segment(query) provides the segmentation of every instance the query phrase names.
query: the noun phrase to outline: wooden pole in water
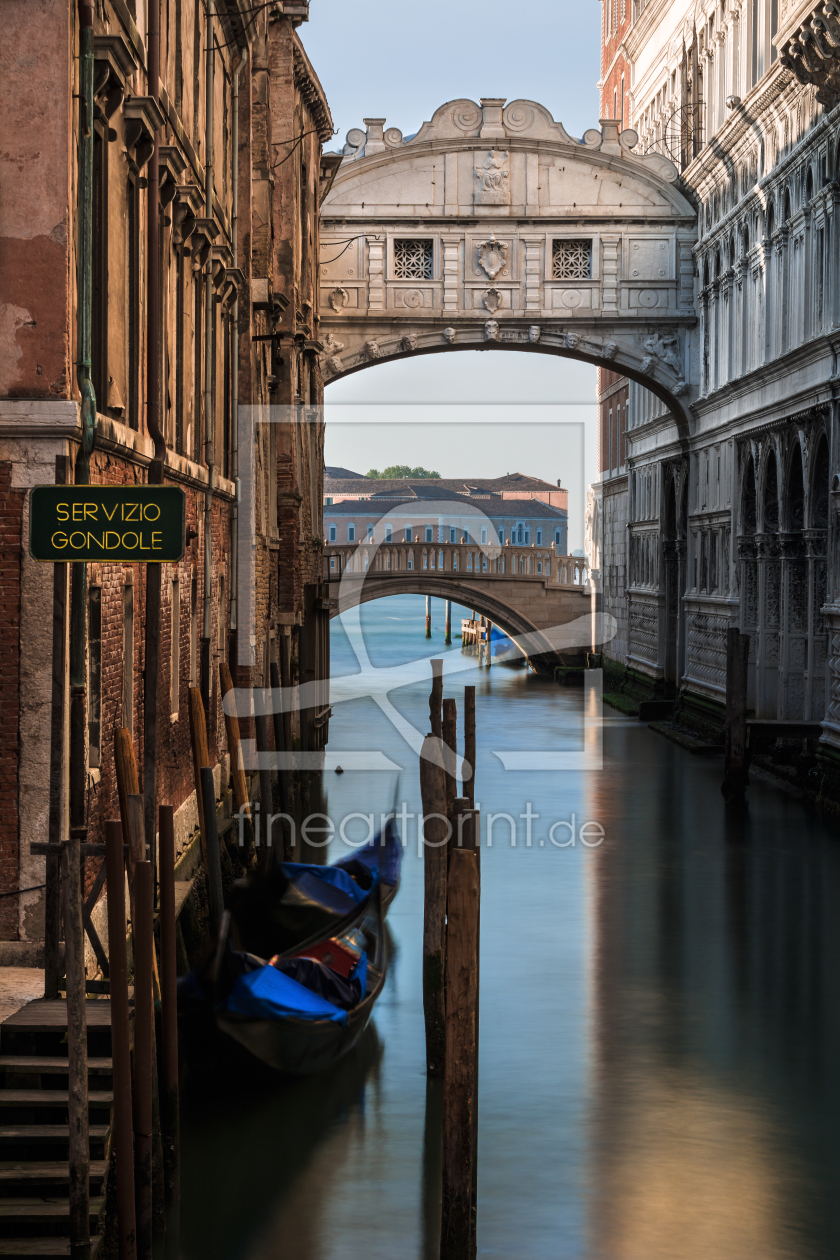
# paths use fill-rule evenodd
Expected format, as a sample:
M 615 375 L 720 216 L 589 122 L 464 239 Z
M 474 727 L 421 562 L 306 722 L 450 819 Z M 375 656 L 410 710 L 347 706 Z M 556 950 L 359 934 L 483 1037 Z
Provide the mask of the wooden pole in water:
M 730 626 L 727 631 L 725 742 L 725 768 L 722 792 L 727 801 L 740 801 L 744 799 L 748 778 L 747 720 L 747 691 L 750 636 L 742 634 L 737 627 Z
M 231 775 L 235 799 L 239 813 L 245 816 L 243 831 L 247 864 L 251 865 L 255 855 L 250 803 L 242 753 L 238 715 L 235 709 L 235 692 L 229 666 L 226 661 L 220 661 L 219 666 L 221 688 L 227 740 L 231 764 Z M 223 700 L 230 694 L 232 699 L 227 704 L 235 710 L 229 714 Z
M 444 1076 L 444 1108 L 441 1260 L 465 1260 L 469 1257 L 472 1233 L 472 1203 L 476 1041 L 478 872 L 475 854 L 465 849 L 452 849 L 448 885 L 448 913 L 446 971 L 446 1056 Z
M 224 908 L 219 841 L 217 827 L 215 793 L 213 771 L 208 767 L 203 767 L 200 773 L 206 830 L 208 861 L 207 871 L 210 929 L 214 940 L 218 932 Z
M 431 733 L 440 740 L 442 733 L 443 672 L 443 660 L 439 658 L 433 658 L 431 662 L 432 672 L 432 689 L 430 695 L 430 717 Z
M 468 799 L 472 809 L 475 805 L 475 773 L 476 751 L 475 700 L 475 686 L 465 686 L 464 732 L 464 760 L 462 768 L 462 784 L 463 796 Z
M 488 619 L 487 624 L 486 653 L 485 660 L 486 666 L 489 670 L 492 664 L 492 624 Z
M 445 602 L 445 644 L 450 645 L 452 641 L 451 626 L 451 600 L 447 599 Z
M 444 748 L 444 764 L 446 783 L 447 816 L 452 823 L 454 804 L 457 795 L 456 778 L 457 756 L 457 708 L 455 699 L 448 698 L 443 701 L 442 736 Z
M 125 870 L 122 827 L 119 821 L 111 820 L 106 823 L 107 905 L 108 924 L 113 1093 L 113 1138 L 116 1162 L 116 1193 L 120 1260 L 136 1260 L 136 1233 L 130 1041 L 126 941 Z
M 421 797 L 423 810 L 424 864 L 423 995 L 426 1038 L 427 1073 L 431 1076 L 443 1076 L 445 1052 L 445 995 L 444 988 L 446 941 L 446 910 L 448 843 L 450 828 L 447 812 L 446 787 L 441 741 L 433 735 L 426 735 L 421 753 L 420 768 Z
M 174 809 L 163 804 L 159 809 L 159 832 L 160 854 L 159 875 L 160 891 L 161 1014 L 163 1099 L 163 1132 L 165 1175 L 166 1245 L 167 1260 L 177 1260 L 179 1253 L 179 1218 L 180 1196 L 179 1155 L 179 1116 L 177 1006 Z
M 153 1111 L 153 1052 L 154 1048 L 152 970 L 153 934 L 152 875 L 150 862 L 144 860 L 136 864 L 134 876 L 136 917 L 135 936 L 134 1104 L 137 1249 L 139 1260 L 151 1260 L 153 1243 L 152 1174 Z
M 71 834 L 71 838 L 63 843 L 61 855 L 63 897 L 67 1010 L 69 1159 L 70 1254 L 78 1260 L 87 1260 L 90 1256 L 90 1213 L 89 1190 L 90 1159 L 89 1146 L 87 1030 L 86 1019 L 86 980 L 85 973 L 79 836 Z
M 427 595 L 426 600 L 425 627 L 425 636 L 428 640 L 432 637 L 431 622 L 431 596 Z
M 201 769 L 210 765 L 209 760 L 204 709 L 200 688 L 190 687 L 189 692 L 189 706 L 190 728 L 193 758 L 194 781 L 199 822 L 201 851 L 205 870 L 209 881 L 209 873 L 204 805 L 201 782 Z

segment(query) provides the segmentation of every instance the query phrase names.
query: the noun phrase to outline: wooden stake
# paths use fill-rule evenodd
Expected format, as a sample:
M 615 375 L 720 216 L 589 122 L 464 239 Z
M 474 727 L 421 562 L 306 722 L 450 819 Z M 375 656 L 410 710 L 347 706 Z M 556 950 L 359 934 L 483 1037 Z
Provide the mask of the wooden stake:
M 70 1254 L 78 1260 L 90 1260 L 89 1146 L 87 1029 L 86 1022 L 86 978 L 85 974 L 79 836 L 72 836 L 64 842 L 61 855 L 63 896 L 67 1009 L 69 1155 Z
M 442 733 L 443 670 L 443 659 L 434 657 L 431 661 L 432 675 L 432 689 L 430 695 L 430 722 L 432 735 L 440 740 Z
M 159 871 L 160 887 L 161 1016 L 162 1052 L 161 1057 L 163 1086 L 162 1095 L 166 1222 L 166 1260 L 178 1260 L 179 1248 L 180 1179 L 179 1172 L 179 1091 L 178 1068 L 176 935 L 174 809 L 170 806 L 159 806 L 160 859 Z
M 209 766 L 209 754 L 207 740 L 204 708 L 200 688 L 190 687 L 189 692 L 189 705 L 190 727 L 194 772 L 194 780 L 199 821 L 202 855 L 205 871 L 209 873 L 204 806 L 201 782 L 201 769 Z
M 446 970 L 446 1057 L 444 1079 L 444 1117 L 441 1260 L 465 1260 L 469 1256 L 472 1227 L 473 1137 L 475 1098 L 478 874 L 475 854 L 464 849 L 455 849 L 451 852 L 448 891 L 448 916 Z
M 468 799 L 472 809 L 475 805 L 475 774 L 476 752 L 475 699 L 475 686 L 465 686 L 464 717 L 464 754 L 462 786 L 463 796 Z
M 113 1138 L 116 1160 L 116 1190 L 120 1260 L 136 1260 L 136 1239 L 131 1072 L 127 965 L 126 946 L 125 875 L 122 826 L 117 820 L 106 822 L 107 908 L 108 921 L 113 1091 L 114 1095 L 113 1122 Z
M 448 598 L 445 602 L 445 644 L 450 645 L 452 641 L 451 626 L 451 602 Z
M 431 597 L 427 595 L 426 597 L 425 616 L 425 636 L 428 640 L 432 637 L 431 620 Z
M 228 748 L 231 761 L 231 773 L 234 795 L 239 813 L 245 816 L 243 830 L 246 861 L 248 865 L 252 864 L 255 854 L 250 802 L 241 746 L 239 723 L 237 712 L 228 713 L 224 701 L 229 692 L 235 694 L 229 666 L 226 661 L 220 661 L 219 665 L 221 690 Z
M 727 632 L 725 742 L 725 772 L 721 790 L 727 802 L 743 801 L 748 780 L 747 721 L 746 717 L 748 669 L 750 639 L 748 635 L 742 635 L 738 628 L 730 626 Z
M 153 1059 L 154 1049 L 152 967 L 153 943 L 152 873 L 149 861 L 137 862 L 135 870 L 135 901 L 137 920 L 135 930 L 135 1045 L 134 1061 L 135 1184 L 137 1229 L 137 1251 L 139 1260 L 151 1260 L 153 1242 L 152 1178 L 153 1110 Z
M 206 823 L 206 837 L 208 858 L 207 873 L 211 932 L 214 940 L 218 933 L 224 908 L 221 869 L 221 862 L 216 818 L 215 797 L 215 787 L 212 769 L 204 766 L 201 770 L 201 787 L 204 803 L 204 812 Z
M 446 776 L 447 817 L 452 821 L 454 802 L 457 796 L 456 774 L 457 762 L 457 708 L 455 699 L 447 698 L 443 702 L 442 737 L 444 748 L 444 765 Z
M 450 829 L 447 813 L 445 774 L 440 740 L 428 734 L 424 741 L 420 763 L 420 779 L 423 814 L 424 858 L 423 994 L 426 1037 L 427 1073 L 431 1076 L 443 1076 L 445 1053 L 445 1000 L 444 987 L 446 944 L 446 903 L 448 840 Z

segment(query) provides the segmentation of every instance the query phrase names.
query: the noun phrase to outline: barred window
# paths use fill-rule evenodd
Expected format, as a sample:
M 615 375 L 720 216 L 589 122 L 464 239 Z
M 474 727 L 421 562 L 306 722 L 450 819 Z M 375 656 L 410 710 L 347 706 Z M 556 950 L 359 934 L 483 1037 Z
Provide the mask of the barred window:
M 394 242 L 394 272 L 395 278 L 409 279 L 431 279 L 433 262 L 433 244 L 431 240 L 397 239 Z
M 592 274 L 592 240 L 555 240 L 553 244 L 552 257 L 552 275 L 554 279 L 590 279 Z

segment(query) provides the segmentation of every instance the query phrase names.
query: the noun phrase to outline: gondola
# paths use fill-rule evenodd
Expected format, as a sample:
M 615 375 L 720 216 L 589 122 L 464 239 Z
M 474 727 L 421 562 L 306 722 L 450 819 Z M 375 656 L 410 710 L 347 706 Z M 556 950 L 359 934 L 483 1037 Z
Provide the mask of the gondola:
M 366 1029 L 387 975 L 386 914 L 399 886 L 402 851 L 396 826 L 390 820 L 381 835 L 351 856 L 328 868 L 276 861 L 270 869 L 233 887 L 212 962 L 200 976 L 194 972 L 183 984 L 182 1012 L 194 1027 L 211 1005 L 216 1028 L 271 1068 L 294 1076 L 327 1069 L 356 1044 Z M 195 1053 L 203 1053 L 204 1037 L 187 1037 Z

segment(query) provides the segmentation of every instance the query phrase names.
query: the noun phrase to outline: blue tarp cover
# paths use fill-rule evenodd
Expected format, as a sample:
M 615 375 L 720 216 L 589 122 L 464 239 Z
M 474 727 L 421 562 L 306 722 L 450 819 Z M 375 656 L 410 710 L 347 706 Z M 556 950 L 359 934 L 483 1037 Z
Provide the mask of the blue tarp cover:
M 300 863 L 281 863 L 281 871 L 300 891 L 313 900 L 339 910 L 348 909 L 364 900 L 368 891 L 359 886 L 346 871 L 337 866 L 324 866 Z M 337 898 L 325 896 L 324 884 L 339 894 Z M 345 906 L 342 896 L 349 898 L 349 904 Z M 377 874 L 375 868 L 372 875 L 375 882 Z
M 226 1004 L 228 1012 L 259 1018 L 279 1018 L 291 1016 L 301 1019 L 327 1019 L 346 1025 L 347 1012 L 309 990 L 295 980 L 269 965 L 238 977 Z

